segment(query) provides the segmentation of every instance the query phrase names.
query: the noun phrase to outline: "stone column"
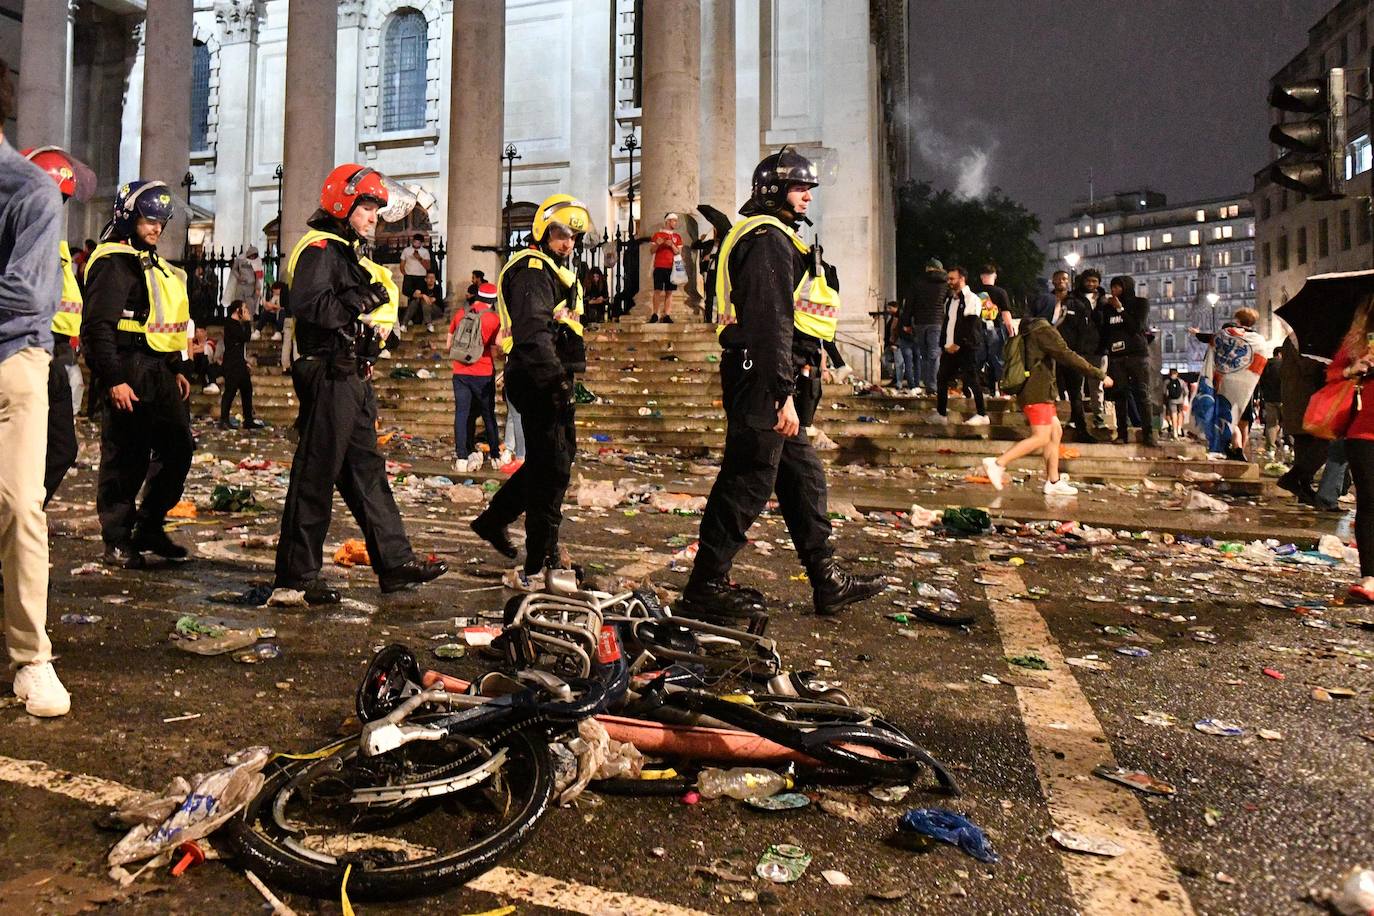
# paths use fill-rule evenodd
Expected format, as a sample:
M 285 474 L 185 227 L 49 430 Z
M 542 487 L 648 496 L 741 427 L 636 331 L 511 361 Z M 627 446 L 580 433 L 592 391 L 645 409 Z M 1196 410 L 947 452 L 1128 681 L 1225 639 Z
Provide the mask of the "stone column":
M 48 0 L 43 2 L 25 4 L 20 40 L 19 81 L 17 103 L 17 142 L 11 140 L 16 149 L 32 146 L 57 145 L 68 147 L 70 143 L 69 122 L 71 103 L 72 33 L 74 6 L 69 0 Z
M 140 178 L 164 181 L 185 206 L 168 225 L 159 244 L 159 251 L 170 258 L 180 258 L 185 248 L 189 218 L 189 201 L 183 199 L 187 189 L 180 184 L 190 168 L 190 125 L 189 102 L 192 90 L 193 27 L 193 0 L 148 0 L 145 33 L 140 161 Z
M 701 43 L 700 199 L 732 217 L 736 209 L 736 131 L 735 0 L 702 0 Z
M 695 235 L 689 223 L 699 201 L 699 160 L 701 65 L 700 31 L 701 13 L 700 0 L 644 0 L 644 21 L 649 24 L 643 38 L 641 127 L 643 138 L 641 222 L 638 231 L 641 237 L 650 236 L 661 225 L 665 212 L 677 212 L 681 217 L 678 230 L 689 243 Z M 652 253 L 646 245 L 641 251 L 641 289 L 638 297 L 646 312 L 652 295 Z
M 283 202 L 282 251 L 287 257 L 306 230 L 305 220 L 318 208 L 321 185 L 333 167 L 336 113 L 336 51 L 338 20 L 337 3 L 317 0 L 290 0 L 287 23 Z
M 502 242 L 502 154 L 504 133 L 505 3 L 494 0 L 454 0 L 449 98 L 446 245 L 445 278 L 450 295 L 465 287 L 470 270 L 480 269 L 494 282 L 500 259 L 494 251 L 473 251 L 474 246 L 494 247 Z
M 355 161 L 359 154 L 358 147 L 361 73 L 364 61 L 364 28 L 366 24 L 366 3 L 362 0 L 343 0 L 338 4 L 337 73 L 338 90 L 334 155 L 337 162 Z
M 250 158 L 252 114 L 255 106 L 258 41 L 258 18 L 253 0 L 220 0 L 214 5 L 220 40 L 219 58 L 218 135 L 228 142 L 217 143 L 215 165 L 215 246 L 228 249 L 258 242 L 262 227 L 249 225 Z
M 760 0 L 739 0 L 735 6 L 737 63 L 736 67 L 735 198 L 742 203 L 750 194 L 753 169 L 762 157 L 761 142 L 761 17 Z

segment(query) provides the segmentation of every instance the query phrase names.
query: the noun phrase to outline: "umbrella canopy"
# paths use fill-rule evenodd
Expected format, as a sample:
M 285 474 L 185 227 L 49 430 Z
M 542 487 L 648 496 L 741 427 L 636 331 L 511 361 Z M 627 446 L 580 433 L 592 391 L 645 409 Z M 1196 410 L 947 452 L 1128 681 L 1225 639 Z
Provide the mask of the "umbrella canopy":
M 1360 304 L 1374 293 L 1374 270 L 1325 274 L 1309 277 L 1299 293 L 1274 312 L 1289 326 L 1297 337 L 1300 354 L 1329 360 L 1335 356 Z

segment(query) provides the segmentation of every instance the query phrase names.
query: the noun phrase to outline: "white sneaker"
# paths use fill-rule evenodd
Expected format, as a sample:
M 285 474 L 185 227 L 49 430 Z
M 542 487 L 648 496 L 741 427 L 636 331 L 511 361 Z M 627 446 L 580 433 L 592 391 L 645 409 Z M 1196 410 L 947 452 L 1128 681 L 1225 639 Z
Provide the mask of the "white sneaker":
M 427 329 L 428 333 L 434 333 L 435 328 L 433 323 L 427 324 Z
M 50 661 L 25 665 L 15 675 L 13 686 L 15 696 L 24 701 L 26 712 L 37 717 L 54 717 L 66 715 L 70 709 L 70 695 L 58 677 Z
M 1074 487 L 1069 484 L 1066 475 L 1061 475 L 1060 479 L 1053 483 L 1046 481 L 1043 487 L 1043 493 L 1047 496 L 1072 496 L 1077 495 L 1079 491 Z
M 261 330 L 255 330 L 251 333 L 250 340 L 257 341 L 261 339 Z
M 394 358 L 390 350 L 382 350 L 379 356 L 379 358 L 389 360 Z
M 467 457 L 466 461 L 467 471 L 470 473 L 480 470 L 484 462 L 484 457 L 480 451 L 473 451 Z
M 201 391 L 205 394 L 214 395 L 220 394 L 221 390 L 217 384 L 212 382 L 204 387 Z
M 272 337 L 272 341 L 277 342 L 282 341 L 283 337 L 281 332 L 275 332 Z
M 982 459 L 982 463 L 985 473 L 995 490 L 1001 491 L 1004 487 L 1005 479 L 1005 469 L 997 463 L 995 458 L 990 457 Z
M 964 425 L 971 426 L 987 426 L 991 423 L 989 417 L 985 415 L 975 415 L 966 420 Z
M 491 470 L 499 470 L 506 462 L 502 460 L 502 458 L 498 456 L 492 456 L 488 459 Z

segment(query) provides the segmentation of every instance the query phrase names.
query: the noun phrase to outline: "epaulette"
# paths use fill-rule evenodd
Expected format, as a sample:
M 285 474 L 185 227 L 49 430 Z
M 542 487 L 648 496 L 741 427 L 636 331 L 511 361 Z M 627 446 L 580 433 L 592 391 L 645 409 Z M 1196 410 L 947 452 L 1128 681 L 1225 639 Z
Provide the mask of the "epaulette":
M 538 269 L 542 270 L 544 267 L 543 261 L 537 258 L 530 257 L 525 259 L 526 266 L 534 269 Z
M 311 243 L 309 247 L 320 248 L 322 249 L 327 247 L 328 243 L 328 239 L 322 238 Z

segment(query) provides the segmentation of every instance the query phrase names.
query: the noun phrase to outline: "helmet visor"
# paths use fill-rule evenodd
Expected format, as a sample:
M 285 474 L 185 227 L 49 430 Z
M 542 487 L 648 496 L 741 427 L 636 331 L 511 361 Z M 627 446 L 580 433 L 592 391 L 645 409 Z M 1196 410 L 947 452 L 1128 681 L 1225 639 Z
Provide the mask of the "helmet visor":
M 388 194 L 387 202 L 379 208 L 378 215 L 381 220 L 391 223 L 400 222 L 417 207 L 430 214 L 435 202 L 433 195 L 417 185 L 404 185 L 383 175 L 381 181 Z

